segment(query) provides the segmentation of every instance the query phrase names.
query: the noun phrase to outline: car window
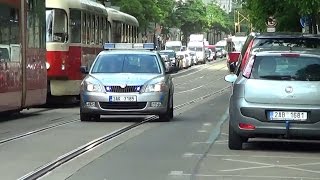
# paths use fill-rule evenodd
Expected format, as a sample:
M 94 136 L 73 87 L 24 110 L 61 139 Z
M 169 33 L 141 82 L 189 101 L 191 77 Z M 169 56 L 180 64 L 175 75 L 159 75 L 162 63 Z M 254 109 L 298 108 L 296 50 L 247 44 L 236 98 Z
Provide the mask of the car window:
M 161 72 L 157 58 L 158 57 L 154 55 L 136 54 L 108 54 L 104 55 L 100 55 L 96 61 L 96 62 L 93 67 L 91 73 L 161 73 Z
M 257 38 L 254 43 L 253 48 L 260 47 L 276 47 L 280 46 L 285 47 L 292 47 L 311 48 L 320 48 L 320 40 L 317 38 L 272 38 L 264 39 L 266 38 L 261 39 Z
M 252 70 L 251 78 L 256 79 L 284 80 L 308 81 L 320 81 L 320 58 L 312 57 L 297 57 L 275 56 L 259 56 L 255 59 Z

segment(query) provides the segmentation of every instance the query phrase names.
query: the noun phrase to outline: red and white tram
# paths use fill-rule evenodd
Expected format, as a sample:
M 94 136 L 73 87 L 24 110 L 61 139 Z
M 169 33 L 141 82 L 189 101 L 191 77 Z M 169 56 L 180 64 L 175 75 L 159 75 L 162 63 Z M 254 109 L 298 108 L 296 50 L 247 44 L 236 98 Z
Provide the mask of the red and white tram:
M 110 8 L 107 8 L 101 4 L 91 0 L 46 0 L 46 33 L 47 41 L 46 45 L 47 51 L 47 61 L 48 85 L 48 95 L 55 96 L 75 96 L 79 95 L 80 89 L 80 84 L 84 76 L 80 72 L 80 66 L 85 66 L 89 67 L 97 54 L 101 51 L 105 42 L 137 42 L 138 29 L 138 21 L 132 16 Z
M 11 111 L 19 111 L 22 109 L 37 105 L 44 104 L 46 101 L 47 89 L 47 77 L 45 55 L 45 4 L 43 0 L 0 0 L 0 100 L 0 112 Z

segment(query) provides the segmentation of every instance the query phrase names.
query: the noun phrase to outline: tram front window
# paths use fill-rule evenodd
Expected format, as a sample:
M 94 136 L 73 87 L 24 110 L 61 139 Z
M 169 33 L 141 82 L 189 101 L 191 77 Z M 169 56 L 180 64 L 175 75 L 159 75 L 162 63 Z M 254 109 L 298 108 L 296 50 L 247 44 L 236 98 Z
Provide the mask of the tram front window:
M 66 42 L 68 37 L 67 20 L 67 15 L 65 11 L 61 9 L 47 9 L 46 12 L 46 38 L 47 42 Z

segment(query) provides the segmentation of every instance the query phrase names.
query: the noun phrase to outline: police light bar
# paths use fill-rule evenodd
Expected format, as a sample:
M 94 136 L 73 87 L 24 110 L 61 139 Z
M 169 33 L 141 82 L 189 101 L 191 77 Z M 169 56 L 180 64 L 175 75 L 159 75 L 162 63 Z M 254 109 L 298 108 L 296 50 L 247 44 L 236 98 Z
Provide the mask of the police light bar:
M 106 50 L 137 50 L 154 50 L 155 48 L 155 47 L 154 43 L 105 43 L 103 48 Z

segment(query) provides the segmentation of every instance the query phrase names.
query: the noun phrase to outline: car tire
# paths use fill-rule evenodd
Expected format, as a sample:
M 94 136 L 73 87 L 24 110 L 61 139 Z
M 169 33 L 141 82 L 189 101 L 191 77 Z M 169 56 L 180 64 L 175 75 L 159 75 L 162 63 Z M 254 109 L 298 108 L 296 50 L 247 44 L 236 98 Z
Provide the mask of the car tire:
M 244 138 L 237 134 L 233 128 L 231 126 L 229 122 L 229 131 L 228 142 L 228 146 L 230 150 L 242 150 L 242 146 L 245 141 Z
M 165 113 L 161 114 L 159 114 L 159 118 L 158 121 L 161 122 L 169 122 L 173 117 L 174 116 L 173 111 L 174 111 L 173 108 L 173 98 L 170 94 L 169 96 L 169 103 L 167 103 L 167 111 Z
M 96 121 L 100 120 L 100 115 L 95 114 L 81 113 L 80 114 L 80 120 L 83 121 Z

